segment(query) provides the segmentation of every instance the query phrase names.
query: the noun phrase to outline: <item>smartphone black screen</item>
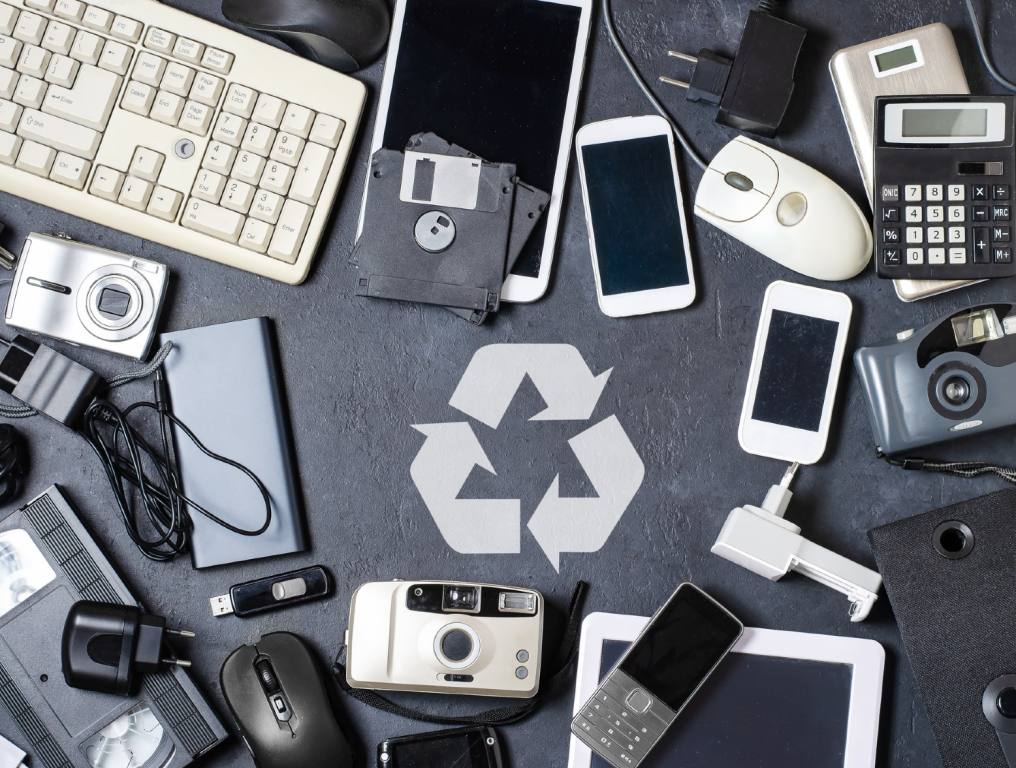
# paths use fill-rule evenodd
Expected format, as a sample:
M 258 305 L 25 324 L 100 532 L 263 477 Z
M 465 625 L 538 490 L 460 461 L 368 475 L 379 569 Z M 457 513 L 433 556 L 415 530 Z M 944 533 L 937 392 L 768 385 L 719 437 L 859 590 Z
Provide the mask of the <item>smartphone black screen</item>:
M 652 622 L 619 666 L 620 670 L 634 679 L 651 694 L 675 711 L 680 709 L 711 670 L 740 636 L 743 627 L 733 617 L 697 589 L 683 585 Z
M 388 742 L 389 759 L 387 765 L 393 768 L 494 768 L 498 763 L 491 759 L 491 749 L 487 744 L 488 729 L 476 727 L 392 740 Z
M 581 149 L 602 293 L 610 295 L 687 285 L 690 281 L 682 226 L 668 138 L 660 135 L 587 145 Z

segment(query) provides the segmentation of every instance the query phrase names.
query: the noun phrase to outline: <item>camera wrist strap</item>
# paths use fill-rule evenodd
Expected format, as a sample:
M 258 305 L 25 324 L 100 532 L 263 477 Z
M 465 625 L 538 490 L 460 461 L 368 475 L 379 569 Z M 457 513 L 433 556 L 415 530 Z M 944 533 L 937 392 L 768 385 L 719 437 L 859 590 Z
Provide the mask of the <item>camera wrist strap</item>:
M 553 669 L 549 671 L 545 668 L 541 680 L 541 688 L 537 696 L 520 704 L 501 707 L 470 715 L 435 715 L 401 705 L 371 690 L 351 688 L 346 679 L 346 667 L 342 660 L 345 654 L 345 646 L 341 647 L 334 663 L 332 671 L 338 685 L 346 693 L 362 703 L 379 710 L 419 722 L 441 725 L 510 725 L 521 721 L 532 715 L 561 682 L 569 677 L 578 652 L 579 631 L 583 614 L 583 605 L 589 584 L 581 580 L 576 586 L 571 599 L 566 626 L 559 645 L 557 656 Z
M 982 461 L 949 461 L 930 459 L 918 457 L 905 457 L 899 458 L 891 457 L 879 451 L 877 455 L 891 465 L 912 471 L 921 471 L 952 475 L 967 478 L 973 478 L 989 474 L 993 474 L 1012 484 L 1016 484 L 1016 467 L 1001 466 Z

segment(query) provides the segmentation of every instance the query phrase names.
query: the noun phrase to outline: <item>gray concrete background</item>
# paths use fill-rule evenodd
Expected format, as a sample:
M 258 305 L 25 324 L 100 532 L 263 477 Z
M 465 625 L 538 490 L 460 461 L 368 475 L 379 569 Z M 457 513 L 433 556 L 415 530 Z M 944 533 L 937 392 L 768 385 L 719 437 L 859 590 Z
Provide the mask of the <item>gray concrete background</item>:
M 866 624 L 849 624 L 845 598 L 800 577 L 774 585 L 709 554 L 709 547 L 731 507 L 759 501 L 784 466 L 740 451 L 736 426 L 763 290 L 774 279 L 801 279 L 697 220 L 690 221 L 701 298 L 685 311 L 629 320 L 610 320 L 597 311 L 577 178 L 570 176 L 553 283 L 545 299 L 530 306 L 507 306 L 493 322 L 479 330 L 439 309 L 369 301 L 352 296 L 353 271 L 347 264 L 362 187 L 368 142 L 362 140 L 331 229 L 309 282 L 296 288 L 279 285 L 84 222 L 72 216 L 3 195 L 0 217 L 9 227 L 3 242 L 15 248 L 29 231 L 65 231 L 78 239 L 164 261 L 175 278 L 163 328 L 173 330 L 267 314 L 277 321 L 313 550 L 298 558 L 198 573 L 184 559 L 169 565 L 148 563 L 125 537 L 94 456 L 83 441 L 40 419 L 26 425 L 34 458 L 28 493 L 60 482 L 148 606 L 200 634 L 191 647 L 196 676 L 212 700 L 222 705 L 216 673 L 230 650 L 271 630 L 297 630 L 329 658 L 340 642 L 349 593 L 363 581 L 394 578 L 456 578 L 533 585 L 562 608 L 577 578 L 592 582 L 587 609 L 649 614 L 680 580 L 692 579 L 724 599 L 749 625 L 873 638 L 889 651 L 879 765 L 889 768 L 934 768 L 940 761 L 885 599 Z M 576 345 L 595 372 L 615 368 L 594 418 L 616 413 L 646 462 L 647 479 L 606 549 L 595 555 L 566 555 L 558 575 L 526 531 L 521 556 L 457 556 L 445 545 L 411 484 L 407 468 L 423 440 L 410 424 L 458 418 L 446 402 L 475 349 L 492 342 L 564 342 Z M 875 525 L 994 490 L 999 482 L 943 479 L 889 468 L 874 459 L 865 409 L 852 372 L 845 380 L 827 458 L 800 473 L 790 514 L 815 541 L 871 566 L 865 532 Z M 830 175 L 862 203 L 861 185 L 825 65 L 838 47 L 942 19 L 954 28 L 974 91 L 992 90 L 977 57 L 961 1 L 899 0 L 892 2 L 790 2 L 789 16 L 811 29 L 799 71 L 798 90 L 777 146 Z M 517 398 L 500 431 L 476 427 L 500 476 L 473 475 L 463 494 L 522 498 L 525 520 L 559 471 L 564 493 L 581 494 L 589 485 L 565 443 L 582 426 L 524 421 L 541 406 L 531 385 Z M 667 47 L 732 51 L 751 3 L 744 0 L 615 0 L 619 28 L 647 77 L 682 71 L 665 54 Z M 236 582 L 315 562 L 329 565 L 338 580 L 337 598 L 254 620 L 212 619 L 206 601 Z M 872 343 L 970 304 L 1011 296 L 1011 283 L 996 283 L 914 305 L 899 303 L 890 286 L 870 272 L 840 287 L 855 300 L 854 343 Z M 579 122 L 649 112 L 596 23 Z M 514 767 L 565 768 L 571 689 L 560 692 L 538 717 L 504 731 Z M 732 135 L 712 122 L 712 110 L 685 102 L 678 90 L 659 91 L 704 154 L 711 157 Z M 344 701 L 344 721 L 370 756 L 380 738 L 420 730 L 414 724 Z M 1016 72 L 1016 3 L 989 2 L 999 65 Z M 949 447 L 949 453 L 1011 461 L 1011 433 Z M 210 768 L 250 765 L 246 751 L 234 740 L 205 761 Z M 218 1 L 169 0 L 176 6 L 219 21 Z M 76 349 L 70 354 L 108 374 L 120 369 L 116 360 Z M 692 198 L 700 172 L 684 161 L 686 198 Z M 372 111 L 382 70 L 379 63 L 360 76 L 372 86 Z M 432 703 L 468 711 L 476 701 Z M 125 400 L 148 392 L 138 387 L 118 395 Z M 372 113 L 360 132 L 369 135 Z

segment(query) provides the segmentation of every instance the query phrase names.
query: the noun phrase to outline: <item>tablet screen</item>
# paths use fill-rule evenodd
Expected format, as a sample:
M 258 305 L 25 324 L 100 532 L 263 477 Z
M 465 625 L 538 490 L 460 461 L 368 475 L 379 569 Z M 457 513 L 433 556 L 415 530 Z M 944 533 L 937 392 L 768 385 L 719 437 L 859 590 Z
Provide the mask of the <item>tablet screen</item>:
M 429 131 L 490 161 L 515 163 L 520 179 L 550 194 L 553 190 L 582 11 L 581 7 L 544 0 L 407 0 L 383 141 L 383 147 L 402 151 L 413 134 Z M 539 276 L 546 223 L 540 223 L 512 271 L 530 278 Z
M 733 652 L 728 655 L 682 713 L 644 765 L 648 768 L 717 768 L 721 766 L 750 766 L 754 768 L 784 768 L 791 765 L 812 768 L 844 768 L 852 676 L 851 665 L 774 657 Z M 607 640 L 603 645 L 600 674 L 601 679 L 607 675 L 630 645 L 625 642 Z M 594 754 L 590 768 L 609 768 L 608 764 Z

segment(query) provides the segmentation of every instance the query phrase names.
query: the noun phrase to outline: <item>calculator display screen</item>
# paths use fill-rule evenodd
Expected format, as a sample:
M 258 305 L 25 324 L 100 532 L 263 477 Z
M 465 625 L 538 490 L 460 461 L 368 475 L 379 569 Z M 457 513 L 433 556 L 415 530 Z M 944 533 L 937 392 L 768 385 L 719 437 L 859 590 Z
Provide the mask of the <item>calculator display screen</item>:
M 648 627 L 619 666 L 620 670 L 630 676 L 673 710 L 679 710 L 741 635 L 742 627 L 733 617 L 697 589 L 687 585 L 679 589 Z
M 909 65 L 917 63 L 918 59 L 916 48 L 912 45 L 899 48 L 875 55 L 874 59 L 879 72 L 885 72 Z
M 902 136 L 909 138 L 923 137 L 944 138 L 980 138 L 988 136 L 988 110 L 982 107 L 977 108 L 903 109 Z

